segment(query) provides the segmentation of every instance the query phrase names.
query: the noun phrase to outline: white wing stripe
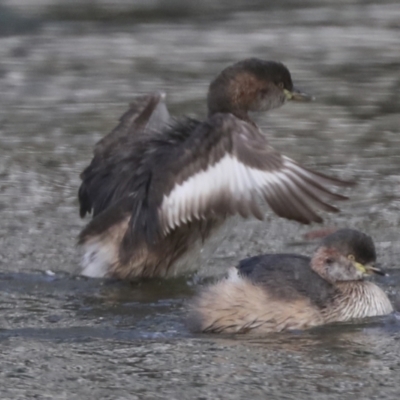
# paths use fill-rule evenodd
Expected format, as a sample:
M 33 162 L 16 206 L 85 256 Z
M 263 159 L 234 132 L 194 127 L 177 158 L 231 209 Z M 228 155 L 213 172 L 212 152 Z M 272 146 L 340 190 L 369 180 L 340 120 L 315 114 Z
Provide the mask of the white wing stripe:
M 212 206 L 223 193 L 227 194 L 235 204 L 248 200 L 256 193 L 261 194 L 272 195 L 277 185 L 286 193 L 288 184 L 295 191 L 296 185 L 287 174 L 289 165 L 299 168 L 285 157 L 284 170 L 272 172 L 264 171 L 246 166 L 234 156 L 227 154 L 217 163 L 193 175 L 180 185 L 176 185 L 168 196 L 164 196 L 160 211 L 161 216 L 165 215 L 169 230 L 193 218 L 200 219 L 205 216 L 207 207 Z

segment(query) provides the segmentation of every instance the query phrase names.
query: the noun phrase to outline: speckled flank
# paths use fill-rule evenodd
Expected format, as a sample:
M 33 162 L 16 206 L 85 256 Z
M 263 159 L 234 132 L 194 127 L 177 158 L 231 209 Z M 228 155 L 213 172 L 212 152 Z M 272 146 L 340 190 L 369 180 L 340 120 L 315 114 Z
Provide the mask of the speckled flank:
M 110 272 L 110 268 L 117 268 L 119 261 L 119 249 L 121 241 L 125 234 L 128 226 L 129 218 L 127 218 L 117 224 L 112 225 L 109 229 L 97 235 L 85 237 L 82 246 L 83 255 L 81 261 L 82 271 L 82 275 L 90 277 L 103 277 L 108 276 Z
M 230 277 L 206 289 L 197 296 L 192 307 L 189 318 L 189 325 L 195 330 L 204 332 L 225 333 L 246 333 L 250 331 L 257 333 L 277 332 L 290 329 L 303 329 L 322 324 L 324 320 L 318 309 L 305 297 L 300 297 L 294 301 L 288 302 L 282 302 L 270 297 L 260 286 L 255 285 L 246 279 L 234 279 Z
M 212 223 L 193 223 L 184 229 L 174 230 L 166 241 L 159 246 L 149 246 L 144 243 L 138 245 L 132 243 L 136 250 L 134 256 L 127 261 L 121 251 L 121 244 L 129 229 L 130 216 L 118 223 L 112 225 L 106 230 L 98 233 L 94 232 L 81 236 L 81 244 L 83 255 L 81 260 L 82 274 L 89 277 L 115 277 L 121 279 L 135 280 L 140 277 L 149 278 L 160 278 L 173 277 L 179 274 L 186 274 L 195 270 L 201 265 L 201 256 L 211 255 L 220 242 L 227 233 L 225 229 L 220 231 L 221 221 L 212 221 Z M 204 247 L 204 239 L 212 232 L 218 233 L 215 237 L 215 241 Z M 171 248 L 171 241 L 175 244 L 175 248 Z

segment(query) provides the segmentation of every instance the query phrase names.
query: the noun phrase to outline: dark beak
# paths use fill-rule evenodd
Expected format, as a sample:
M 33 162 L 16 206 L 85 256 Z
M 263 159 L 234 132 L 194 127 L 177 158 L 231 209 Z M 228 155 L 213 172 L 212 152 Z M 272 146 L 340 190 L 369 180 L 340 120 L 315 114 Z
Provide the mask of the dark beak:
M 369 265 L 365 265 L 365 268 L 367 272 L 373 274 L 371 273 L 377 274 L 382 276 L 386 276 L 388 275 L 385 271 L 378 267 Z

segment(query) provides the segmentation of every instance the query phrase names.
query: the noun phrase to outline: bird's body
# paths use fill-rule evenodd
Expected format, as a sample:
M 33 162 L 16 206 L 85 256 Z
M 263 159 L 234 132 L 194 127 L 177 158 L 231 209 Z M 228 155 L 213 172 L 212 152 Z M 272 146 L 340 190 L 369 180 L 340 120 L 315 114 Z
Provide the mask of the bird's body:
M 231 269 L 228 278 L 221 281 L 202 290 L 192 303 L 191 324 L 195 330 L 218 333 L 245 333 L 249 332 L 264 333 L 295 329 L 303 329 L 327 323 L 387 314 L 393 311 L 391 304 L 383 290 L 373 283 L 362 279 L 365 272 L 381 272 L 369 264 L 375 262 L 375 253 L 370 238 L 360 232 L 347 229 L 338 231 L 323 241 L 312 258 L 295 254 L 266 254 L 241 261 L 237 267 Z M 357 268 L 366 269 L 362 274 Z
M 83 273 L 89 276 L 106 276 L 127 279 L 170 276 L 187 270 L 182 260 L 191 251 L 200 247 L 231 215 L 254 216 L 262 220 L 263 215 L 258 205 L 259 198 L 263 198 L 278 216 L 306 223 L 323 221 L 315 210 L 338 211 L 326 201 L 339 200 L 344 197 L 326 190 L 327 185 L 347 185 L 340 181 L 306 169 L 273 149 L 248 115 L 248 111 L 267 110 L 282 105 L 286 100 L 307 97 L 294 89 L 289 72 L 282 64 L 250 58 L 227 68 L 211 83 L 208 98 L 209 115 L 205 122 L 187 118 L 180 121 L 171 121 L 161 95 L 145 96 L 137 100 L 123 117 L 117 128 L 96 145 L 92 162 L 81 174 L 82 182 L 79 192 L 81 217 L 93 211 L 93 219 L 80 233 L 80 243 L 84 248 Z

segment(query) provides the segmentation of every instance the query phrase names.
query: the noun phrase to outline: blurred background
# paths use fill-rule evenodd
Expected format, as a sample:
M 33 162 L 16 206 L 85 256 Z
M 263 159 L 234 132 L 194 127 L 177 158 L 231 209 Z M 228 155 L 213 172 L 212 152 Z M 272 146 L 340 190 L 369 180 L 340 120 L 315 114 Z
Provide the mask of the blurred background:
M 77 193 L 80 172 L 90 161 L 94 144 L 112 129 L 134 96 L 157 90 L 166 91 L 168 108 L 175 115 L 206 116 L 205 98 L 209 82 L 227 65 L 249 56 L 281 61 L 290 69 L 295 85 L 317 97 L 313 104 L 291 104 L 255 118 L 276 148 L 305 165 L 347 179 L 356 179 L 359 185 L 348 192 L 351 199 L 341 205 L 341 214 L 327 217 L 324 227 L 355 227 L 374 237 L 380 261 L 392 274 L 379 282 L 394 299 L 400 284 L 397 258 L 400 253 L 400 7 L 398 0 L 367 1 L 355 0 L 290 0 L 270 1 L 210 0 L 196 1 L 174 0 L 4 0 L 0 2 L 0 293 L 3 313 L 0 334 L 3 363 L 0 374 L 4 381 L 2 398 L 80 398 L 84 395 L 118 398 L 225 398 L 264 397 L 268 393 L 276 398 L 308 398 L 317 394 L 319 399 L 361 395 L 365 398 L 398 398 L 400 387 L 396 378 L 399 326 L 392 318 L 370 325 L 344 326 L 332 333 L 321 331 L 296 337 L 283 335 L 257 344 L 190 335 L 183 322 L 185 302 L 199 278 L 223 275 L 227 266 L 246 256 L 269 251 L 293 251 L 310 254 L 316 244 L 303 241 L 303 235 L 318 226 L 306 227 L 268 215 L 264 222 L 241 221 L 194 278 L 164 285 L 160 283 L 133 285 L 77 278 L 79 258 L 75 239 L 86 222 L 79 219 Z

